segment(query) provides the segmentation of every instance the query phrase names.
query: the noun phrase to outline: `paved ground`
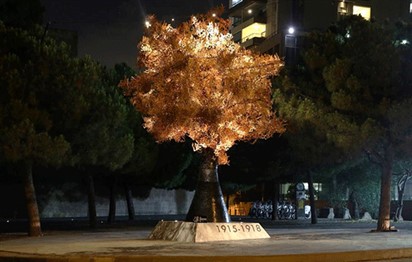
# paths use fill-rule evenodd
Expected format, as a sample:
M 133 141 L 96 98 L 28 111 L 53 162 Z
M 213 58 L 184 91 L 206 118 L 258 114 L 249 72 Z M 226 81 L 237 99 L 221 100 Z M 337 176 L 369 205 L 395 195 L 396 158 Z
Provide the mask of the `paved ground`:
M 43 237 L 35 238 L 26 237 L 23 233 L 0 233 L 0 261 L 151 261 L 306 261 L 334 261 L 412 261 L 412 222 L 404 222 L 394 224 L 400 231 L 388 233 L 370 233 L 376 226 L 376 222 L 358 222 L 319 220 L 318 225 L 312 225 L 307 221 L 273 221 L 263 220 L 259 221 L 272 238 L 261 240 L 249 240 L 201 243 L 183 243 L 167 241 L 146 240 L 155 222 L 152 218 L 132 225 L 112 227 L 102 227 L 94 231 L 86 230 L 45 230 Z M 244 217 L 242 221 L 255 222 Z

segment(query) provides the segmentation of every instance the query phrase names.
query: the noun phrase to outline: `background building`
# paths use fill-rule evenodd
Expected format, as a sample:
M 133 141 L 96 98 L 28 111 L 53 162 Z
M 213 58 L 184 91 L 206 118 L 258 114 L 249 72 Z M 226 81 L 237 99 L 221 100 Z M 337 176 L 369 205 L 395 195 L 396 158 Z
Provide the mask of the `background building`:
M 232 27 L 231 31 L 234 37 L 235 41 L 240 42 L 242 46 L 254 49 L 259 52 L 269 53 L 273 54 L 276 53 L 283 57 L 296 53 L 296 49 L 301 44 L 299 40 L 306 33 L 315 30 L 324 30 L 343 16 L 350 15 L 360 15 L 368 20 L 374 19 L 379 21 L 387 19 L 392 20 L 406 20 L 411 16 L 412 8 L 412 0 L 393 0 L 389 1 L 377 0 L 264 0 L 229 0 L 229 6 L 228 15 L 232 21 Z

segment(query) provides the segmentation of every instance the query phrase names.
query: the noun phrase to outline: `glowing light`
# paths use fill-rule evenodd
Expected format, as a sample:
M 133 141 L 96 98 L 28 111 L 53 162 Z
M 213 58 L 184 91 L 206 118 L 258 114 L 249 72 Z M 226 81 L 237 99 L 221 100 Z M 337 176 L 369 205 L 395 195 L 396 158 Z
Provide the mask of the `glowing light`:
M 170 20 L 173 22 L 176 20 L 173 18 Z
M 151 26 L 150 22 L 146 20 L 145 23 L 146 28 L 149 28 Z
M 401 44 L 404 45 L 411 43 L 407 40 L 405 39 L 401 41 Z
M 242 42 L 244 42 L 255 37 L 265 37 L 266 33 L 266 24 L 258 23 L 254 23 L 242 29 Z
M 293 27 L 289 27 L 288 30 L 289 35 L 290 34 L 294 34 L 295 32 L 295 28 Z
M 365 20 L 370 20 L 371 14 L 371 9 L 370 7 L 358 6 L 354 5 L 353 8 L 353 15 L 358 15 L 362 16 Z
M 216 14 L 214 13 L 211 15 L 214 17 L 216 17 Z
M 252 12 L 252 9 L 248 9 L 247 13 L 248 11 L 248 14 L 252 14 L 253 10 Z

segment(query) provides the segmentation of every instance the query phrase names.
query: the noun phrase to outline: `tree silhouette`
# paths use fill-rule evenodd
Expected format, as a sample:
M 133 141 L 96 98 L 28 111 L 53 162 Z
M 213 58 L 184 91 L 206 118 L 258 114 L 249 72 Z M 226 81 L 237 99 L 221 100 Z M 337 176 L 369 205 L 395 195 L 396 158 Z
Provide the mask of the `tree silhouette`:
M 377 231 L 393 231 L 390 223 L 391 184 L 394 162 L 399 159 L 411 157 L 411 125 L 412 99 L 410 70 L 412 65 L 410 58 L 412 49 L 410 43 L 406 39 L 410 39 L 410 26 L 406 24 L 374 23 L 357 16 L 350 16 L 342 20 L 325 32 L 311 34 L 307 40 L 308 46 L 302 56 L 302 63 L 298 66 L 285 78 L 277 91 L 275 102 L 282 116 L 312 125 L 312 129 L 324 134 L 326 141 L 339 148 L 349 157 L 357 156 L 361 153 L 365 154 L 371 162 L 380 168 L 381 178 L 380 204 Z M 311 146 L 318 148 L 318 143 Z
M 14 174 L 21 177 L 24 188 L 29 223 L 28 228 L 29 236 L 38 236 L 42 235 L 39 211 L 36 198 L 35 188 L 33 180 L 33 166 L 61 166 L 67 158 L 70 149 L 70 145 L 63 135 L 54 133 L 53 129 L 57 123 L 54 120 L 55 114 L 48 104 L 55 100 L 52 92 L 67 86 L 65 77 L 62 72 L 67 72 L 70 64 L 67 54 L 67 48 L 57 45 L 52 41 L 43 44 L 39 41 L 41 34 L 41 30 L 26 31 L 18 28 L 6 27 L 0 21 L 0 36 L 2 40 L 0 44 L 0 91 L 1 95 L 0 102 L 0 163 L 10 167 Z M 62 85 L 56 85 L 50 75 L 59 72 Z M 72 69 L 69 75 L 74 74 Z M 54 109 L 62 105 L 58 104 Z

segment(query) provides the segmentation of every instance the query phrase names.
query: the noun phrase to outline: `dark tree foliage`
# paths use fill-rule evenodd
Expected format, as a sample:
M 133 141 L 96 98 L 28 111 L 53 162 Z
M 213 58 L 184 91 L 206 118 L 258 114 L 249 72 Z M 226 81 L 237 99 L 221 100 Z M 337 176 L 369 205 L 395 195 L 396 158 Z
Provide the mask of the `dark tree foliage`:
M 76 62 L 68 59 L 67 48 L 63 45 L 58 45 L 50 39 L 42 43 L 39 41 L 42 34 L 42 30 L 36 29 L 30 32 L 19 29 L 9 28 L 0 23 L 0 91 L 1 95 L 0 102 L 0 160 L 4 165 L 11 166 L 14 174 L 22 176 L 24 184 L 30 225 L 29 232 L 30 236 L 37 236 L 42 234 L 32 174 L 33 166 L 39 165 L 48 166 L 60 166 L 69 160 L 70 144 L 62 134 L 57 132 L 55 128 L 61 124 L 62 118 L 54 113 L 68 105 L 57 101 L 66 90 L 70 90 L 74 75 L 79 76 L 75 66 Z
M 324 138 L 325 143 L 329 143 L 338 148 L 348 156 L 356 156 L 360 153 L 365 153 L 372 162 L 380 166 L 381 178 L 380 210 L 377 230 L 382 231 L 390 230 L 390 194 L 393 163 L 397 157 L 410 155 L 410 147 L 412 99 L 411 77 L 409 73 L 411 68 L 411 33 L 410 26 L 400 23 L 395 25 L 387 23 L 383 24 L 369 22 L 359 17 L 352 16 L 342 20 L 324 33 L 313 33 L 308 38 L 308 45 L 302 56 L 302 63 L 296 66 L 287 77 L 284 77 L 276 94 L 275 101 L 281 114 L 294 121 L 305 122 Z
M 113 69 L 109 69 L 105 70 L 104 78 L 112 95 L 118 97 L 120 103 L 124 109 L 124 113 L 122 123 L 123 128 L 133 135 L 133 144 L 128 145 L 133 146 L 133 150 L 128 159 L 121 168 L 111 171 L 108 175 L 109 179 L 106 179 L 110 185 L 110 202 L 108 222 L 111 223 L 115 220 L 116 207 L 117 185 L 122 185 L 126 200 L 129 213 L 129 219 L 134 219 L 134 206 L 132 197 L 133 195 L 132 188 L 136 185 L 141 185 L 149 186 L 153 185 L 152 180 L 153 175 L 152 172 L 158 160 L 158 147 L 153 139 L 142 126 L 142 118 L 139 112 L 135 110 L 127 98 L 124 97 L 121 91 L 117 86 L 122 80 L 129 79 L 136 74 L 134 70 L 125 63 L 115 65 Z M 139 192 L 134 193 L 139 194 Z
M 135 140 L 134 128 L 139 122 L 134 109 L 114 84 L 110 80 L 109 73 L 97 63 L 89 58 L 73 58 L 70 54 L 69 48 L 63 43 L 58 44 L 55 40 L 44 36 L 43 29 L 37 27 L 30 31 L 5 26 L 0 24 L 0 87 L 2 96 L 0 98 L 0 162 L 8 166 L 15 166 L 14 173 L 23 175 L 25 184 L 30 222 L 30 235 L 41 235 L 40 222 L 32 175 L 33 167 L 40 166 L 51 167 L 74 166 L 84 174 L 88 174 L 89 189 L 93 188 L 92 174 L 112 172 L 121 168 L 128 162 L 134 152 Z M 93 198 L 93 194 L 88 194 Z

